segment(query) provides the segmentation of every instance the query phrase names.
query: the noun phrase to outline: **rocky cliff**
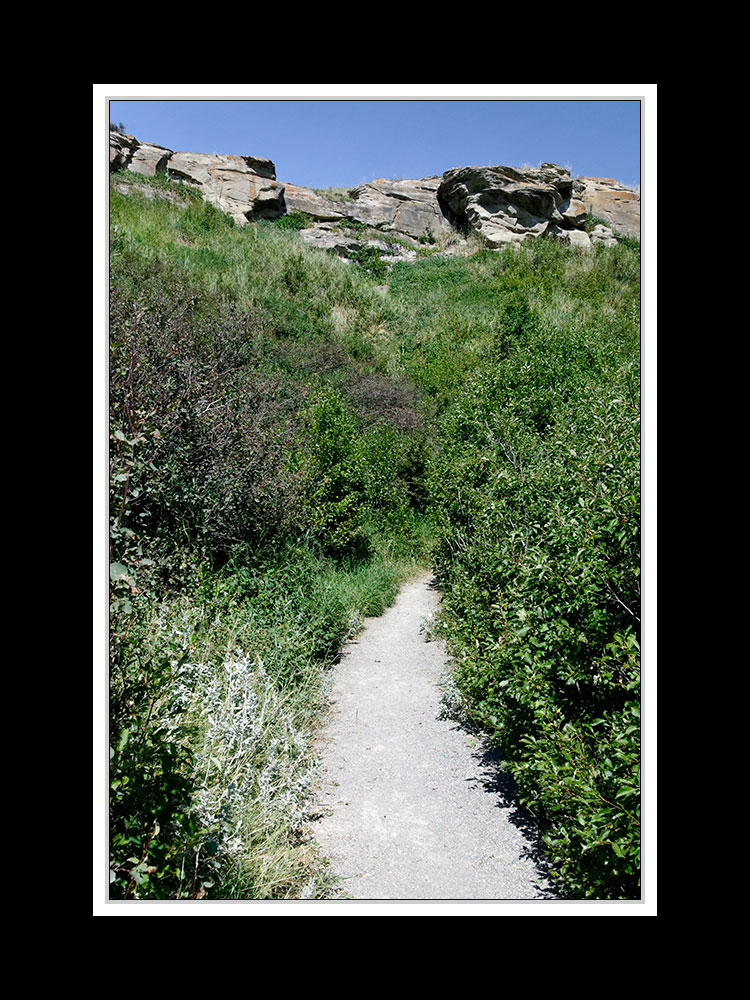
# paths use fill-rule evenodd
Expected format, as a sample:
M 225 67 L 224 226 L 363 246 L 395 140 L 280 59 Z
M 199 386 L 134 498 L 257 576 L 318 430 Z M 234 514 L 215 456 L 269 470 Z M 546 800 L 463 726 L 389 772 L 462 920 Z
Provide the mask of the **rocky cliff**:
M 295 213 L 308 222 L 300 234 L 305 243 L 348 256 L 362 247 L 374 248 L 388 260 L 414 257 L 423 243 L 439 243 L 443 253 L 461 252 L 471 234 L 492 249 L 542 236 L 553 237 L 574 246 L 589 247 L 594 243 L 614 244 L 620 236 L 640 238 L 640 196 L 637 191 L 608 178 L 571 177 L 569 170 L 552 163 L 543 163 L 540 167 L 468 166 L 446 170 L 442 176 L 399 180 L 377 179 L 347 190 L 323 192 L 277 181 L 274 162 L 263 157 L 177 152 L 116 132 L 110 132 L 110 171 L 126 170 L 147 176 L 161 173 L 199 188 L 203 197 L 241 224 Z M 594 216 L 606 224 L 587 226 L 587 218 Z

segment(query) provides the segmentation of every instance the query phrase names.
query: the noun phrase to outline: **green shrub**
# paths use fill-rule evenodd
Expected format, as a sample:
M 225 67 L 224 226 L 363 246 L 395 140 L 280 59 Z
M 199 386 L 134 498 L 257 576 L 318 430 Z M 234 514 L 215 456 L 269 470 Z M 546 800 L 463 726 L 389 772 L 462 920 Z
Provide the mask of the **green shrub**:
M 521 259 L 507 265 L 528 284 L 525 298 L 517 289 L 503 301 L 501 321 L 506 338 L 500 352 L 493 343 L 440 423 L 440 444 L 429 469 L 431 507 L 437 526 L 436 569 L 444 590 L 444 626 L 456 657 L 458 685 L 473 715 L 499 743 L 522 800 L 540 820 L 552 870 L 564 892 L 575 898 L 637 898 L 639 893 L 640 487 L 637 339 L 636 311 L 628 309 L 628 322 L 611 322 L 605 305 L 616 295 L 624 299 L 633 276 L 631 259 L 592 261 L 597 283 L 585 272 L 588 315 L 578 323 L 576 310 L 542 269 L 538 283 Z M 591 308 L 592 284 L 603 307 Z M 550 254 L 554 270 L 561 258 Z
M 310 227 L 313 223 L 312 217 L 306 213 L 302 212 L 290 212 L 278 218 L 271 223 L 276 229 L 297 232 Z
M 224 561 L 235 544 L 262 538 L 284 528 L 279 512 L 294 507 L 293 482 L 284 475 L 283 454 L 290 435 L 295 395 L 279 379 L 258 370 L 251 341 L 259 327 L 252 316 L 227 307 L 217 311 L 192 291 L 178 273 L 153 261 L 141 270 L 138 297 L 134 299 L 128 284 L 112 288 L 110 318 L 111 363 L 110 368 L 111 429 L 113 434 L 111 509 L 116 512 L 113 561 L 124 561 L 121 541 L 145 534 L 163 551 L 179 541 Z
M 353 261 L 364 271 L 377 281 L 383 282 L 387 280 L 389 271 L 387 262 L 383 258 L 384 252 L 379 247 L 366 245 L 348 253 L 348 258 Z

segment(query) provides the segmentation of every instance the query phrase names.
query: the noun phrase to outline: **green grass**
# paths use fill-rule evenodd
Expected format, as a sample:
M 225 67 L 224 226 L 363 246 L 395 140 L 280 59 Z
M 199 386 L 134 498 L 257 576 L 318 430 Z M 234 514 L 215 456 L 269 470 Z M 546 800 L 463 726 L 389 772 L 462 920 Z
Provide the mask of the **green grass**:
M 378 332 L 389 316 L 389 304 L 368 274 L 334 256 L 302 247 L 294 228 L 282 228 L 273 224 L 236 226 L 231 219 L 206 202 L 193 200 L 186 210 L 163 199 L 123 194 L 113 189 L 109 200 L 112 230 L 117 226 L 112 256 L 131 251 L 174 267 L 185 275 L 196 292 L 248 312 L 272 334 L 288 339 L 340 344 L 347 353 L 376 370 L 393 370 L 397 360 L 396 346 L 378 339 Z M 349 320 L 342 329 L 338 317 L 344 312 Z

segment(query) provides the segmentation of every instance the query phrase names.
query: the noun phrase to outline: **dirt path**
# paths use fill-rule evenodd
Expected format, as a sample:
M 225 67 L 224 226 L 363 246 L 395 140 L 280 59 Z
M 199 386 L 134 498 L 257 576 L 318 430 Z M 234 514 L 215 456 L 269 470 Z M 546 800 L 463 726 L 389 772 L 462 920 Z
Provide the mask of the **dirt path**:
M 447 666 L 442 642 L 427 642 L 420 626 L 431 618 L 440 600 L 426 576 L 404 586 L 392 607 L 381 617 L 367 620 L 356 640 L 348 644 L 335 671 L 331 691 L 332 711 L 321 742 L 323 776 L 318 797 L 322 815 L 313 832 L 333 871 L 344 878 L 343 893 L 354 899 L 410 900 L 449 899 L 525 900 L 550 898 L 550 893 L 535 862 L 533 832 L 506 791 L 510 785 L 473 736 L 454 721 L 441 718 L 440 682 Z

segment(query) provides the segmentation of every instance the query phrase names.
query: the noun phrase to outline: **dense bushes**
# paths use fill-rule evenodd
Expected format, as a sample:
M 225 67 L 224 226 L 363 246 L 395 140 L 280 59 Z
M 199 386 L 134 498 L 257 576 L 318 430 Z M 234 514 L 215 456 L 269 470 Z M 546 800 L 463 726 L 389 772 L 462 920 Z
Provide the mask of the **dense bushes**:
M 302 254 L 293 234 L 266 227 L 242 233 L 222 214 L 188 194 L 185 205 L 137 195 L 113 197 L 110 286 L 110 873 L 112 898 L 277 898 L 325 895 L 329 878 L 301 834 L 314 769 L 310 746 L 312 724 L 321 706 L 323 671 L 365 614 L 378 613 L 392 600 L 402 576 L 414 566 L 417 495 L 404 478 L 413 474 L 416 420 L 391 424 L 368 391 L 379 363 L 358 334 L 356 360 L 347 347 L 348 328 L 338 345 L 327 334 L 337 326 L 334 309 L 347 309 L 361 335 L 380 307 L 369 281 L 331 269 L 329 260 Z M 241 261 L 263 265 L 256 282 Z
M 536 280 L 534 260 L 518 255 L 512 267 L 526 277 L 526 296 L 517 291 L 506 302 L 498 341 L 447 410 L 440 424 L 440 444 L 429 474 L 432 507 L 438 526 L 437 571 L 445 593 L 445 628 L 457 660 L 457 683 L 470 713 L 498 741 L 523 800 L 540 819 L 552 869 L 564 891 L 575 898 L 637 898 L 639 891 L 640 522 L 638 369 L 636 311 L 613 317 L 595 301 L 630 301 L 635 262 L 626 258 L 613 270 L 613 257 L 575 261 L 567 288 Z
M 392 535 L 401 536 L 409 532 L 415 492 L 410 485 L 416 474 L 413 464 L 418 444 L 393 425 L 382 421 L 369 426 L 343 402 L 338 392 L 323 388 L 312 394 L 305 411 L 300 448 L 294 459 L 301 490 L 299 526 L 302 531 L 309 531 L 329 553 L 341 555 L 367 553 L 372 545 L 368 532 L 386 530 Z
M 184 277 L 167 266 L 135 259 L 128 260 L 127 285 L 112 285 L 110 331 L 110 387 L 112 448 L 110 510 L 114 512 L 112 560 L 129 564 L 135 538 L 148 537 L 151 557 L 166 571 L 169 558 L 179 548 L 203 551 L 223 563 L 238 542 L 260 542 L 280 529 L 279 510 L 287 510 L 294 499 L 282 459 L 288 444 L 296 400 L 293 388 L 259 366 L 252 344 L 257 331 L 252 317 L 229 308 L 213 311 L 197 297 Z

